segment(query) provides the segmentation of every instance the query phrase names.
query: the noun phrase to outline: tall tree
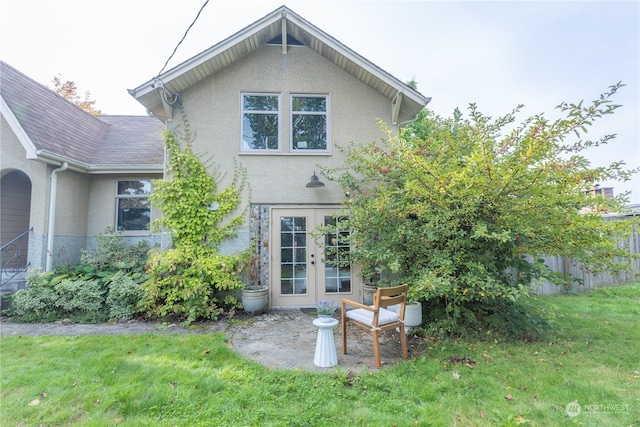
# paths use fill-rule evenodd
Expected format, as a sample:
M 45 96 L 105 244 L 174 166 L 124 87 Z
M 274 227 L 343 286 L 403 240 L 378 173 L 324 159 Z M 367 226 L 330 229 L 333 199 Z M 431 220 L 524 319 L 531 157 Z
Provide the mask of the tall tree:
M 624 162 L 615 162 L 606 167 L 591 167 L 583 150 L 611 142 L 615 135 L 608 135 L 597 141 L 583 140 L 583 136 L 594 121 L 613 113 L 618 107 L 610 99 L 622 85 L 618 84 L 589 105 L 563 103 L 558 107 L 564 117 L 552 122 L 539 114 L 516 124 L 519 107 L 509 114 L 494 120 L 480 113 L 474 104 L 470 106 L 468 120 L 457 109 L 452 118 L 441 118 L 426 110 L 421 113 L 416 121 L 396 135 L 391 134 L 381 143 L 351 144 L 343 148 L 347 159 L 346 167 L 324 171 L 330 178 L 338 181 L 352 196 L 348 203 L 348 214 L 330 232 L 348 229 L 347 243 L 354 248 L 348 261 L 362 264 L 370 274 L 383 273 L 393 281 L 409 283 L 410 296 L 444 308 L 444 317 L 454 324 L 461 318 L 474 318 L 489 306 L 516 301 L 529 292 L 531 284 L 539 278 L 561 281 L 542 261 L 543 256 L 556 255 L 569 257 L 590 271 L 618 272 L 630 268 L 630 249 L 620 245 L 623 238 L 638 229 L 639 220 L 604 221 L 601 212 L 621 212 L 626 201 L 623 194 L 613 198 L 593 197 L 586 192 L 594 183 L 606 180 L 628 180 L 637 170 L 625 169 Z
M 54 91 L 79 107 L 93 115 L 98 115 L 102 114 L 102 111 L 94 108 L 96 101 L 94 100 L 90 100 L 90 91 L 86 91 L 83 98 L 80 97 L 77 92 L 77 85 L 72 81 L 62 82 L 59 76 L 54 76 L 52 81 L 54 85 Z

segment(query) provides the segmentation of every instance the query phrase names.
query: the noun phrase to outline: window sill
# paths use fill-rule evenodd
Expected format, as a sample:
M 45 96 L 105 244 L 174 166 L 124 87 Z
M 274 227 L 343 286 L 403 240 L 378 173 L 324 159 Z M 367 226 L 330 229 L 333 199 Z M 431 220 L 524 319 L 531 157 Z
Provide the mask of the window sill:
M 243 156 L 326 156 L 330 156 L 333 154 L 330 152 L 323 152 L 316 151 L 312 152 L 254 152 L 239 152 L 238 155 Z

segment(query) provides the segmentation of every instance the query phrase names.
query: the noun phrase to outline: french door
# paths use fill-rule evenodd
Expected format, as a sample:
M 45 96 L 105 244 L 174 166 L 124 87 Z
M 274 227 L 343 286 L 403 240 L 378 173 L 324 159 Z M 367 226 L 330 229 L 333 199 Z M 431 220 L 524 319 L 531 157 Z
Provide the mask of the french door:
M 343 266 L 333 265 L 332 260 L 338 259 L 349 251 L 349 246 L 344 246 L 337 235 L 327 235 L 322 237 L 326 246 L 331 246 L 329 253 L 324 253 L 322 248 L 310 234 L 320 225 L 334 223 L 333 213 L 338 209 L 322 208 L 272 208 L 270 217 L 272 222 L 271 247 L 272 306 L 310 306 L 321 300 L 332 300 L 338 303 L 341 298 L 354 299 L 361 291 L 360 269 L 355 266 Z

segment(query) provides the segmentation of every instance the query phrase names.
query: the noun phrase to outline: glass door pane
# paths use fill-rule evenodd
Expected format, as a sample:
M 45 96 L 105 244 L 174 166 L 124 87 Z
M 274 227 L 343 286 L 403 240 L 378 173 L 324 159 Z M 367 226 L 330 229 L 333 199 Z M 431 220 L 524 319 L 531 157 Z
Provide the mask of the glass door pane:
M 280 293 L 284 295 L 302 295 L 308 293 L 307 282 L 307 217 L 282 216 L 280 220 L 280 275 L 281 289 Z
M 325 293 L 351 293 L 352 289 L 351 276 L 351 267 L 347 261 L 350 248 L 347 243 L 348 231 L 339 231 L 338 233 L 325 236 L 325 270 L 324 268 L 325 278 L 324 283 L 325 289 Z M 324 224 L 329 225 L 336 225 L 336 219 L 332 216 L 324 216 Z
M 272 282 L 271 305 L 275 307 L 284 306 L 311 306 L 321 300 L 331 300 L 338 303 L 342 297 L 357 300 L 361 297 L 361 274 L 358 265 L 350 266 L 347 262 L 347 255 L 350 249 L 346 241 L 347 231 L 337 233 L 333 236 L 325 236 L 318 242 L 309 234 L 321 224 L 334 223 L 333 213 L 340 208 L 306 207 L 273 207 L 270 212 L 271 220 L 271 276 Z M 327 244 L 326 251 L 322 250 L 322 243 Z

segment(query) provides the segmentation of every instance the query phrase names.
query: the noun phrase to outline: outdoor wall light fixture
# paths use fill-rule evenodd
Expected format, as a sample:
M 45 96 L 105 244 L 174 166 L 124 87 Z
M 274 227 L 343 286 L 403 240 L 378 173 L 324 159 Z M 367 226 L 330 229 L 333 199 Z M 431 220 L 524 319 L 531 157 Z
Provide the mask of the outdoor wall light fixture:
M 309 188 L 324 187 L 325 185 L 324 183 L 320 181 L 318 177 L 315 173 L 315 171 L 314 171 L 309 182 L 306 185 L 307 188 Z

